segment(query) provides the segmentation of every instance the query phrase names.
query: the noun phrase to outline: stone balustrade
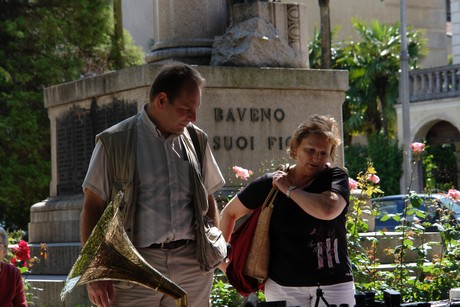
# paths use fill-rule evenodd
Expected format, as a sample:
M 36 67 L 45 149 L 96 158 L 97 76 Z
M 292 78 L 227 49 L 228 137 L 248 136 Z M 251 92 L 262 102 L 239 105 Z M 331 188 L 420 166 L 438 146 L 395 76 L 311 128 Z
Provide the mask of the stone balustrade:
M 454 97 L 460 96 L 460 64 L 455 65 L 451 65 L 425 69 L 414 70 L 409 73 L 410 89 L 410 102 L 412 103 L 422 101 Z

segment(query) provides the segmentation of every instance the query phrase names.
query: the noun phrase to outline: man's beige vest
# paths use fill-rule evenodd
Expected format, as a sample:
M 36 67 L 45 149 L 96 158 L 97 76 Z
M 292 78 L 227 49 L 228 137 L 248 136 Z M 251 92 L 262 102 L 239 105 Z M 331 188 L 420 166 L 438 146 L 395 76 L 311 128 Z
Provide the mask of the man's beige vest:
M 136 158 L 137 134 L 137 121 L 140 113 L 107 129 L 95 137 L 102 142 L 106 153 L 107 163 L 107 173 L 110 193 L 109 198 L 112 201 L 119 191 L 124 191 L 124 197 L 120 209 L 123 215 L 123 221 L 126 233 L 131 240 L 133 239 L 133 228 L 136 198 L 137 193 Z M 204 215 L 208 209 L 207 196 L 205 191 L 201 174 L 201 170 L 196 153 L 190 139 L 187 128 L 180 137 L 185 147 L 190 166 L 190 175 L 195 189 L 194 200 L 196 212 L 195 219 L 198 212 Z M 199 129 L 195 129 L 201 148 L 201 153 L 205 153 L 207 141 L 207 135 Z M 198 177 L 200 182 L 192 179 Z

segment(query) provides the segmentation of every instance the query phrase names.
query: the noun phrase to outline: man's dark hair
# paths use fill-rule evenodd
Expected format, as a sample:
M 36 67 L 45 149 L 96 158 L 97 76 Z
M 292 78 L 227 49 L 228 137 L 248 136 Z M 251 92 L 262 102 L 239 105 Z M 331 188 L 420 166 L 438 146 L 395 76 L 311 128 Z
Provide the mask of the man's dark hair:
M 186 64 L 178 63 L 170 64 L 162 68 L 160 72 L 153 82 L 150 89 L 149 96 L 149 102 L 153 101 L 154 99 L 159 93 L 164 92 L 167 94 L 169 100 L 171 104 L 180 93 L 183 86 L 188 82 L 192 82 L 196 85 L 201 88 L 204 84 L 205 80 L 197 70 Z

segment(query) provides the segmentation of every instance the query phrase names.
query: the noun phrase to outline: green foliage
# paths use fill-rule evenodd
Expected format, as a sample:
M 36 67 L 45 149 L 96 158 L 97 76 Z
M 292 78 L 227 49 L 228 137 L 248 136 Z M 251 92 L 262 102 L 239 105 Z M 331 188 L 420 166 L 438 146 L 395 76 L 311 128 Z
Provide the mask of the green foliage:
M 430 179 L 432 182 L 432 188 L 436 190 L 447 190 L 452 188 L 458 186 L 457 177 L 458 171 L 456 165 L 455 148 L 455 144 L 434 144 L 426 147 L 425 159 L 423 164 L 426 176 L 426 180 Z
M 213 278 L 213 284 L 211 294 L 211 306 L 222 307 L 236 307 L 243 306 L 245 302 L 245 298 L 240 295 L 228 282 L 225 276 L 217 269 Z M 265 297 L 263 291 L 258 291 L 256 294 L 258 302 L 265 302 Z
M 309 62 L 310 68 L 315 69 L 321 69 L 321 32 L 314 28 L 313 39 L 309 42 L 308 46 L 309 58 Z M 331 48 L 331 59 L 334 64 L 334 60 L 338 57 L 338 53 L 340 53 L 340 49 L 336 49 L 336 46 L 332 45 Z M 331 39 L 333 39 L 339 31 L 340 27 L 336 26 L 331 32 Z
M 355 222 L 350 224 L 357 228 L 348 228 L 352 236 L 355 236 L 359 233 L 368 231 L 368 225 L 360 224 L 359 218 L 364 214 L 373 215 L 372 208 L 368 206 L 367 201 L 372 198 L 384 194 L 380 187 L 379 183 L 374 183 L 370 180 L 370 176 L 376 176 L 377 172 L 373 165 L 373 162 L 368 158 L 367 164 L 367 168 L 365 172 L 360 172 L 356 178 L 358 184 L 357 188 L 359 192 L 359 196 L 355 196 L 352 192 L 351 198 L 354 206 L 353 211 L 348 215 L 348 219 L 352 217 Z M 363 221 L 367 223 L 369 221 L 365 220 Z
M 387 136 L 394 137 L 395 129 L 396 114 L 393 106 L 399 94 L 398 72 L 400 67 L 400 29 L 399 24 L 381 24 L 377 21 L 372 21 L 368 24 L 354 18 L 353 25 L 359 37 L 359 42 L 345 42 L 341 44 L 341 57 L 336 59 L 336 68 L 349 69 L 350 88 L 347 92 L 346 100 L 344 106 L 344 129 L 349 134 L 348 139 L 354 134 L 363 133 L 368 136 L 381 132 Z M 410 56 L 410 68 L 417 68 L 419 59 L 423 53 L 423 42 L 420 31 L 409 31 L 406 36 L 409 43 L 408 51 Z
M 358 41 L 345 41 L 334 43 L 331 48 L 332 68 L 337 69 L 344 69 L 349 71 L 349 89 L 346 94 L 346 99 L 343 106 L 344 132 L 345 144 L 350 144 L 353 136 L 359 134 L 372 135 L 377 132 L 395 138 L 396 116 L 394 108 L 399 92 L 398 74 L 400 67 L 400 29 L 399 24 L 384 24 L 374 20 L 368 23 L 353 19 L 353 25 L 359 37 Z M 422 30 L 414 30 L 407 31 L 408 51 L 410 58 L 410 69 L 417 68 L 420 60 L 426 54 L 425 41 Z M 315 30 L 315 35 L 309 46 L 309 60 L 311 68 L 319 68 L 321 54 L 320 33 Z
M 355 145 L 345 146 L 344 150 L 345 162 L 345 166 L 348 170 L 349 176 L 354 178 L 358 175 L 362 168 L 362 163 L 368 159 L 372 161 L 380 179 L 381 188 L 387 195 L 398 194 L 400 193 L 400 186 L 399 182 L 402 175 L 402 149 L 399 149 L 398 142 L 391 139 L 380 134 L 376 134 L 369 137 L 367 146 L 359 145 Z
M 357 190 L 350 195 L 350 204 L 351 208 L 348 212 L 346 225 L 347 229 L 347 239 L 349 246 L 350 259 L 353 266 L 354 277 L 357 282 L 357 290 L 361 291 L 372 290 L 364 286 L 360 287 L 360 283 L 368 284 L 372 284 L 378 273 L 376 269 L 378 265 L 377 258 L 375 254 L 375 249 L 367 250 L 362 245 L 360 233 L 368 231 L 369 220 L 374 218 L 377 213 L 373 211 L 372 205 L 370 204 L 369 199 L 383 193 L 378 184 L 373 184 L 369 179 L 369 175 L 376 175 L 376 171 L 373 166 L 372 161 L 368 160 L 367 164 L 367 168 L 365 172 L 361 172 L 356 176 L 357 182 Z M 375 247 L 378 242 L 373 236 L 366 239 L 371 242 L 371 246 Z
M 383 300 L 383 291 L 389 289 L 397 290 L 401 293 L 403 302 L 407 303 L 412 302 L 435 301 L 448 299 L 449 289 L 460 287 L 460 272 L 459 268 L 460 252 L 460 227 L 449 209 L 436 210 L 440 220 L 434 224 L 427 222 L 421 223 L 417 221 L 427 218 L 428 211 L 419 210 L 423 199 L 412 191 L 405 196 L 405 204 L 403 213 L 383 216 L 382 220 L 394 219 L 403 223 L 397 228 L 398 234 L 398 244 L 393 248 L 386 248 L 387 255 L 393 255 L 394 259 L 391 270 L 378 270 L 379 264 L 376 251 L 387 245 L 384 241 L 378 239 L 385 232 L 362 234 L 367 228 L 370 206 L 365 200 L 371 198 L 376 197 L 381 193 L 379 187 L 367 180 L 369 174 L 377 174 L 369 160 L 366 172 L 357 176 L 360 195 L 352 194 L 351 199 L 354 208 L 347 214 L 347 236 L 351 260 L 354 272 L 356 290 L 361 292 L 370 291 L 376 292 L 377 299 Z M 437 227 L 441 238 L 441 242 L 427 242 L 423 240 L 426 229 Z M 430 259 L 427 252 L 435 245 L 441 245 L 442 252 Z M 421 161 L 421 154 L 416 154 L 412 162 L 412 173 L 416 169 L 416 165 Z M 415 253 L 416 259 L 414 263 L 409 263 L 407 257 L 408 253 Z M 379 215 L 378 206 L 371 205 L 374 216 Z M 421 243 L 416 245 L 414 239 L 420 237 Z M 369 241 L 368 248 L 364 248 L 365 241 Z M 408 216 L 415 216 L 420 219 L 413 219 Z M 425 207 L 431 204 L 425 202 Z
M 404 211 L 400 217 L 402 224 L 398 229 L 401 233 L 400 238 L 400 244 L 388 251 L 395 256 L 395 271 L 390 275 L 385 278 L 390 278 L 406 302 L 443 300 L 448 298 L 448 290 L 459 286 L 458 278 L 460 277 L 456 264 L 452 262 L 452 259 L 458 259 L 460 255 L 460 250 L 456 241 L 459 235 L 459 226 L 457 222 L 452 220 L 452 216 L 450 210 L 443 210 L 440 214 L 440 222 L 433 225 L 429 222 L 419 223 L 415 220 L 406 218 L 410 215 L 415 215 L 422 219 L 426 218 L 428 213 L 419 210 L 421 202 L 421 198 L 415 193 L 412 192 L 406 195 Z M 441 242 L 424 242 L 423 239 L 419 245 L 414 245 L 414 238 L 418 237 L 422 238 L 428 227 L 437 227 L 441 237 Z M 428 252 L 433 246 L 442 244 L 444 252 L 434 257 L 431 261 L 428 257 Z M 408 252 L 415 252 L 417 256 L 414 266 L 409 266 L 406 259 Z M 450 244 L 455 237 L 455 244 Z M 444 277 L 448 275 L 448 280 Z M 427 207 L 431 204 L 425 204 Z
M 213 286 L 211 294 L 211 305 L 214 306 L 231 307 L 235 307 L 240 306 L 243 302 L 243 297 L 228 283 L 221 278 L 215 272 Z
M 313 34 L 313 39 L 309 42 L 308 46 L 309 58 L 309 62 L 310 68 L 315 69 L 319 69 L 321 66 L 321 34 L 315 26 Z
M 43 88 L 108 71 L 143 63 L 142 49 L 130 45 L 126 46 L 122 55 L 124 59 L 123 66 L 117 66 L 113 58 L 114 49 L 112 40 L 114 29 L 112 2 L 108 0 L 83 0 L 81 1 L 4 1 L 0 2 L 0 92 L 0 168 L 0 225 L 13 229 L 27 229 L 30 206 L 46 198 L 49 194 L 49 185 L 51 170 L 49 119 L 44 105 Z M 132 43 L 129 35 L 125 33 L 125 41 Z
M 344 147 L 344 159 L 345 159 L 344 163 L 345 167 L 348 171 L 348 176 L 355 179 L 362 170 L 362 165 L 364 160 L 365 162 L 369 157 L 367 150 L 367 146 L 358 144 L 356 145 L 348 145 Z
M 400 194 L 400 179 L 402 175 L 402 167 L 403 153 L 402 149 L 398 146 L 398 142 L 392 140 L 388 137 L 381 134 L 376 134 L 368 137 L 368 155 L 373 162 L 380 178 L 381 189 L 388 195 L 396 194 Z
M 6 224 L 14 229 L 20 228 L 25 229 L 29 218 L 29 206 L 35 202 L 42 199 L 47 195 L 50 170 L 49 148 L 45 148 L 50 142 L 45 133 L 50 129 L 40 129 L 41 125 L 46 123 L 46 115 L 42 113 L 43 107 L 37 110 L 34 106 L 34 100 L 40 101 L 41 97 L 37 97 L 32 93 L 22 93 L 18 92 L 12 94 L 22 97 L 11 97 L 8 102 L 1 104 L 0 125 L 5 128 L 0 130 L 0 158 L 2 162 L 0 168 L 1 175 L 0 180 L 0 223 L 4 220 Z
M 437 168 L 437 167 L 433 162 L 434 157 L 432 154 L 428 153 L 429 154 L 425 154 L 422 160 L 422 163 L 424 171 L 424 182 L 425 188 L 429 191 L 434 191 L 435 189 L 436 184 L 436 180 L 433 173 Z M 426 146 L 426 150 L 428 150 L 429 146 Z
M 144 62 L 144 52 L 141 47 L 134 45 L 134 43 L 133 39 L 129 33 L 128 31 L 124 30 L 123 34 L 124 36 L 123 40 L 125 44 L 124 48 L 121 52 L 120 56 L 121 56 L 123 62 L 123 66 L 121 67 L 129 67 L 133 66 L 142 65 Z

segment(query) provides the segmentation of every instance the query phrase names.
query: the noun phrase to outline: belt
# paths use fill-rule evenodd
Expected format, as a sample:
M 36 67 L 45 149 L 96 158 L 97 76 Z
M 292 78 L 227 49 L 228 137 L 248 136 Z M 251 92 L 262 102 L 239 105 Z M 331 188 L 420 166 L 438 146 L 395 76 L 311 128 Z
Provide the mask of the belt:
M 170 241 L 172 242 L 154 243 L 149 246 L 151 248 L 167 249 L 168 250 L 177 248 L 185 245 L 192 241 L 190 240 L 182 239 L 184 240 Z

